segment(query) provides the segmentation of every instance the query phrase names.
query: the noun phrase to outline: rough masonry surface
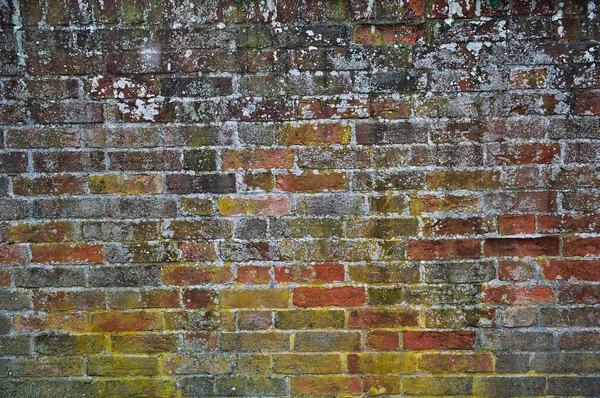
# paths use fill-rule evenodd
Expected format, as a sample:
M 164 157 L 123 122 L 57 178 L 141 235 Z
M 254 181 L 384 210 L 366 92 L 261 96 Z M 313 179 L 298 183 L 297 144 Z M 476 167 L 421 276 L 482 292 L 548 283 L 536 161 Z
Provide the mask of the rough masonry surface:
M 599 5 L 595 1 L 545 0 L 0 0 L 0 397 L 21 398 L 123 397 L 410 396 L 600 396 L 600 38 Z

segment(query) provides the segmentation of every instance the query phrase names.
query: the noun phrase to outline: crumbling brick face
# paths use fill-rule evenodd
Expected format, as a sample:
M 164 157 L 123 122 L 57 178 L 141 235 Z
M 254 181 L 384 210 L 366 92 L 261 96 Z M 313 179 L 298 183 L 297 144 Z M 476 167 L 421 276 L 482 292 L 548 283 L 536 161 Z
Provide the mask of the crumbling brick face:
M 0 6 L 0 397 L 186 397 L 281 396 L 600 396 L 600 20 L 596 1 L 445 0 L 4 0 Z

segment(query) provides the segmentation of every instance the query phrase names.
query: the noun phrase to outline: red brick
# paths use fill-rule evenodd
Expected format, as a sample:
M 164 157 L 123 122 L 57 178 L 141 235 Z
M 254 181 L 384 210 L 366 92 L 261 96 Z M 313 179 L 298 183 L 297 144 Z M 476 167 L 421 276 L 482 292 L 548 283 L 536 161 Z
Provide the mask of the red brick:
M 301 283 L 306 282 L 326 283 L 331 282 L 340 282 L 345 280 L 345 268 L 343 264 L 333 264 L 309 264 L 296 267 L 284 266 L 274 268 L 275 281 L 280 283 L 293 282 Z
M 559 255 L 559 239 L 556 237 L 544 237 L 542 238 L 523 238 L 487 239 L 484 244 L 484 254 L 486 257 L 501 256 L 532 257 L 545 256 L 555 256 Z
M 244 266 L 237 269 L 237 279 L 238 283 L 251 284 L 263 284 L 271 282 L 270 268 L 263 266 Z
M 536 221 L 534 215 L 502 215 L 498 217 L 498 226 L 500 234 L 506 235 L 525 234 L 531 234 L 535 233 L 536 227 Z
M 545 164 L 556 163 L 560 157 L 560 146 L 558 143 L 548 144 L 537 143 L 539 144 L 522 144 L 518 145 L 512 144 L 503 144 L 493 145 L 488 148 L 490 163 L 497 165 L 514 165 L 537 164 Z
M 104 291 L 60 291 L 47 293 L 38 291 L 34 293 L 33 301 L 35 310 L 55 311 L 96 310 L 101 310 L 106 307 Z
M 293 294 L 293 304 L 299 306 L 310 306 L 314 307 L 319 306 L 356 306 L 364 304 L 366 297 L 366 293 L 364 288 L 354 287 L 313 288 L 295 288 Z
M 27 261 L 27 253 L 26 246 L 22 245 L 0 245 L 0 265 L 12 265 L 25 264 Z
M 86 331 L 87 327 L 87 319 L 86 314 L 82 312 L 62 313 L 39 313 L 27 315 L 15 315 L 13 318 L 13 326 L 16 331 L 21 332 L 45 332 L 82 333 Z
M 593 260 L 591 261 L 553 261 L 542 263 L 542 271 L 545 278 L 551 280 L 578 281 L 600 281 L 600 261 Z
M 161 320 L 160 315 L 154 312 L 145 312 L 108 312 L 92 313 L 91 318 L 91 331 L 97 332 L 137 331 L 152 330 L 160 329 Z
M 203 261 L 216 260 L 217 258 L 216 251 L 215 253 L 214 243 L 210 242 L 183 242 L 181 247 L 182 251 L 182 257 L 184 261 Z
M 419 311 L 407 308 L 405 309 L 360 309 L 351 311 L 348 320 L 348 327 L 352 329 L 361 328 L 359 329 L 380 328 L 396 328 L 402 326 L 418 326 L 418 312 Z
M 570 257 L 573 256 L 600 256 L 600 237 L 583 238 L 577 237 L 571 238 L 563 238 L 563 246 L 564 256 Z
M 81 194 L 85 193 L 85 179 L 81 177 L 72 175 L 58 175 L 54 176 L 44 176 L 35 178 L 23 177 L 17 177 L 13 179 L 13 187 L 14 193 L 18 195 L 31 196 L 38 195 Z
M 466 350 L 473 349 L 475 342 L 475 332 L 471 331 L 454 331 L 448 332 L 426 331 L 405 331 L 403 334 L 403 348 L 407 350 Z
M 211 290 L 205 289 L 186 289 L 183 294 L 183 301 L 185 308 L 192 309 L 196 309 L 207 308 L 213 305 L 214 303 L 215 292 Z
M 536 286 L 500 285 L 482 285 L 482 301 L 487 303 L 496 304 L 546 304 L 551 303 L 554 297 L 554 293 L 551 287 L 545 286 Z
M 293 192 L 316 192 L 325 191 L 346 190 L 345 173 L 340 173 L 332 172 L 330 173 L 304 173 L 300 175 L 288 174 L 278 175 L 276 183 L 278 189 L 282 191 Z
M 397 350 L 399 347 L 399 333 L 395 331 L 381 330 L 374 330 L 368 332 L 367 337 L 367 346 L 372 349 L 382 351 Z
M 574 99 L 573 110 L 574 114 L 579 115 L 600 115 L 600 91 L 584 91 L 576 94 Z
M 481 250 L 480 247 L 481 242 L 476 239 L 463 239 L 461 240 L 423 240 L 417 241 L 413 240 L 408 242 L 408 255 L 410 259 L 421 260 L 431 260 L 441 258 L 449 259 L 468 258 L 479 258 Z
M 166 266 L 162 268 L 162 277 L 165 284 L 172 285 L 197 285 L 209 283 L 213 283 L 217 284 L 222 283 L 227 283 L 233 281 L 234 276 L 229 267 L 184 265 L 174 265 L 170 266 Z
M 72 264 L 85 263 L 101 263 L 103 260 L 102 249 L 102 245 L 72 244 L 48 244 L 44 245 L 31 245 L 32 262 L 41 263 L 68 263 Z

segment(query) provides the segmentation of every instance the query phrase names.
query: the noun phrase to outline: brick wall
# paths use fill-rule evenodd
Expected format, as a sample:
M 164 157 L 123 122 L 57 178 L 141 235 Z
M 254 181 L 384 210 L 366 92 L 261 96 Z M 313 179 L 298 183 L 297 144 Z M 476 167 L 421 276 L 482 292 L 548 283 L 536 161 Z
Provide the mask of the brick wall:
M 593 1 L 509 0 L 277 0 L 169 0 L 5 0 L 0 3 L 0 397 L 151 397 L 384 395 L 537 396 L 600 396 L 600 69 L 600 5 Z

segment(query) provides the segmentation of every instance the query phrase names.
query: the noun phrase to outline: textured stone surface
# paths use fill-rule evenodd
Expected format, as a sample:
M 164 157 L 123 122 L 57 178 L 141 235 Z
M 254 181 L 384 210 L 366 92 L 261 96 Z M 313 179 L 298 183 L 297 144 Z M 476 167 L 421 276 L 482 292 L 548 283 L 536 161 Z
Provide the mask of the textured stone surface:
M 68 397 L 511 396 L 600 396 L 600 83 L 600 3 L 593 0 L 235 0 L 8 0 L 0 2 L 0 397 Z

